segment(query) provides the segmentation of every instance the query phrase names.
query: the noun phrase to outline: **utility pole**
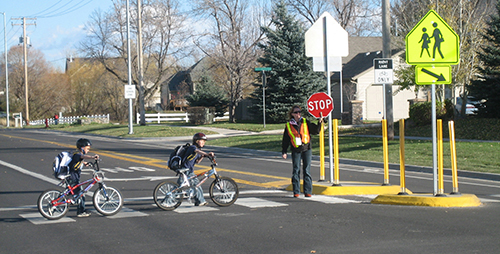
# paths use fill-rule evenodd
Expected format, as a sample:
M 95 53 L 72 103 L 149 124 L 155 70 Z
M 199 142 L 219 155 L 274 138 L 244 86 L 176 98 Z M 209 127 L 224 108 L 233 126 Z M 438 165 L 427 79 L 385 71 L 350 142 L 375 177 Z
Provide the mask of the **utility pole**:
M 128 80 L 128 85 L 130 86 L 132 81 L 131 62 L 130 40 L 130 23 L 129 0 L 126 0 L 126 17 L 127 37 L 127 60 Z M 130 97 L 129 102 L 129 130 L 128 134 L 133 134 L 133 114 L 132 110 L 133 106 L 132 104 L 132 100 Z
M 2 12 L 3 16 L 4 28 L 4 48 L 5 66 L 5 70 L 6 90 L 6 106 L 7 116 L 6 121 L 7 127 L 10 127 L 10 119 L 9 121 L 10 116 L 9 105 L 9 85 L 8 80 L 9 82 L 8 75 L 8 56 L 6 30 L 6 13 L 4 12 Z
M 139 60 L 138 64 L 139 70 L 139 101 L 140 121 L 140 125 L 142 126 L 146 126 L 145 117 L 144 92 L 143 75 L 143 58 L 142 35 L 142 4 L 141 0 L 137 0 L 138 22 L 138 56 Z
M 27 45 L 26 26 L 29 25 L 36 25 L 36 23 L 26 24 L 26 20 L 36 20 L 36 18 L 28 18 L 24 17 L 22 18 L 12 18 L 12 20 L 22 20 L 22 24 L 12 24 L 15 25 L 22 25 L 23 27 L 23 42 L 24 62 L 24 66 L 25 96 L 25 104 L 26 110 L 25 108 L 26 113 L 25 117 L 26 121 L 26 125 L 29 125 L 29 104 L 28 100 L 29 96 L 28 89 L 28 74 L 27 53 Z
M 391 58 L 392 56 L 391 52 L 390 23 L 390 0 L 382 0 L 382 24 L 383 46 L 383 58 Z M 393 104 L 392 85 L 383 84 L 383 92 L 386 100 L 384 114 L 385 118 L 387 122 L 387 134 L 388 140 L 394 140 L 394 127 L 393 108 Z

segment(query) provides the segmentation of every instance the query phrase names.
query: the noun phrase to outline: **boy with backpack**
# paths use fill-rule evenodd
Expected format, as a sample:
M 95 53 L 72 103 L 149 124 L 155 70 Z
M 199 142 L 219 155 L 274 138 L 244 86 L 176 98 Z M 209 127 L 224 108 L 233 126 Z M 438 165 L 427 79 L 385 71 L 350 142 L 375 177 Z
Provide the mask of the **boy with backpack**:
M 83 166 L 87 164 L 83 159 L 99 159 L 99 155 L 88 155 L 92 144 L 90 140 L 81 138 L 76 141 L 77 152 L 73 153 L 71 162 L 68 164 L 70 177 L 69 178 L 69 183 L 72 187 L 80 183 L 81 170 Z M 88 217 L 92 213 L 85 211 L 85 197 L 83 194 L 81 198 L 78 202 L 77 211 L 77 217 Z M 83 189 L 80 185 L 79 189 L 80 193 Z
M 207 136 L 203 133 L 196 133 L 193 137 L 193 142 L 191 146 L 187 148 L 186 152 L 184 153 L 184 157 L 182 161 L 182 168 L 187 168 L 190 170 L 186 174 L 188 178 L 195 175 L 194 172 L 194 166 L 202 161 L 203 158 L 209 156 L 213 157 L 215 155 L 213 152 L 207 153 L 201 150 L 204 147 L 207 140 Z M 208 204 L 203 196 L 203 191 L 200 185 L 196 190 L 195 197 L 195 206 L 204 206 Z M 199 181 L 196 177 L 191 180 L 193 185 L 199 184 Z M 177 183 L 180 185 L 183 181 L 182 176 L 180 176 Z

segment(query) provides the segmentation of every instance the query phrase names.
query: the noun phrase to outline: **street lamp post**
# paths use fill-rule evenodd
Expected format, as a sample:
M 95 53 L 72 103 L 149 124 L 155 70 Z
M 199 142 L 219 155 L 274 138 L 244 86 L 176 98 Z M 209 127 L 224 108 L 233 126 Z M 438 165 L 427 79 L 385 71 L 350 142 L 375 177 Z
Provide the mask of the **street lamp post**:
M 253 70 L 257 72 L 260 71 L 262 72 L 262 78 L 263 102 L 263 124 L 264 130 L 266 127 L 265 110 L 265 96 L 266 80 L 266 76 L 265 71 L 270 71 L 273 69 L 270 67 L 258 67 L 260 68 L 256 68 Z

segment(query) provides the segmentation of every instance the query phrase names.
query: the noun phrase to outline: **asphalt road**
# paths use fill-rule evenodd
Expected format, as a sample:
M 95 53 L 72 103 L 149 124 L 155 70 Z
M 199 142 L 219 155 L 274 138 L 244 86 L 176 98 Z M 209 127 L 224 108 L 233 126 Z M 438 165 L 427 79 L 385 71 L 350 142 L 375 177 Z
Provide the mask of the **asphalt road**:
M 163 180 L 175 180 L 175 175 L 164 166 L 169 153 L 180 142 L 165 140 L 134 140 L 89 136 L 93 143 L 92 153 L 97 153 L 102 157 L 101 167 L 106 173 L 106 183 L 119 189 L 125 198 L 124 207 L 119 214 L 109 217 L 100 216 L 92 206 L 91 198 L 87 197 L 87 207 L 93 214 L 87 218 L 77 218 L 74 206 L 64 218 L 56 221 L 49 221 L 41 217 L 36 208 L 36 201 L 42 190 L 57 188 L 57 182 L 51 175 L 52 158 L 59 152 L 73 149 L 75 141 L 84 135 L 31 130 L 0 129 L 0 253 L 48 253 L 68 251 L 74 253 L 265 253 L 498 253 L 500 229 L 500 185 L 498 181 L 465 177 L 459 179 L 460 192 L 474 194 L 481 199 L 483 206 L 471 208 L 445 208 L 410 206 L 376 205 L 369 202 L 376 196 L 325 196 L 315 195 L 311 198 L 292 198 L 292 193 L 283 190 L 290 183 L 291 161 L 282 159 L 278 153 L 211 147 L 209 141 L 205 150 L 217 153 L 220 174 L 236 179 L 240 188 L 240 196 L 236 204 L 228 207 L 218 207 L 207 197 L 209 206 L 195 207 L 185 201 L 176 211 L 163 211 L 155 206 L 152 197 L 153 188 Z M 383 182 L 383 171 L 380 164 L 341 160 L 340 181 Z M 413 192 L 433 192 L 432 173 L 408 170 L 406 186 Z M 313 161 L 313 179 L 319 179 L 319 161 Z M 390 183 L 399 184 L 398 170 L 391 170 Z M 445 176 L 445 192 L 451 192 L 451 179 Z M 197 169 L 207 169 L 209 164 L 205 160 Z M 89 172 L 84 172 L 83 180 L 90 177 Z M 204 188 L 206 196 L 209 184 L 205 183 Z

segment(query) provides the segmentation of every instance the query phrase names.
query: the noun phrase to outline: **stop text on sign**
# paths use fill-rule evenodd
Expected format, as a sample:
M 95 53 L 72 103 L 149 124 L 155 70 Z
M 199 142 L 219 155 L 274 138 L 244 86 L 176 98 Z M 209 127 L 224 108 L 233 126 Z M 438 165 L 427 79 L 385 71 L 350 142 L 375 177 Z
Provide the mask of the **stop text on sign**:
M 326 93 L 320 92 L 321 93 L 316 93 L 310 96 L 310 97 L 307 102 L 307 107 L 310 114 L 317 118 L 324 117 L 328 116 L 331 112 L 332 111 L 334 106 L 333 103 L 333 99 L 328 95 Z
M 325 109 L 331 109 L 332 107 L 333 101 L 330 99 L 325 99 L 327 100 L 313 101 L 308 102 L 308 110 L 311 111 L 315 111 L 319 110 L 321 111 Z

